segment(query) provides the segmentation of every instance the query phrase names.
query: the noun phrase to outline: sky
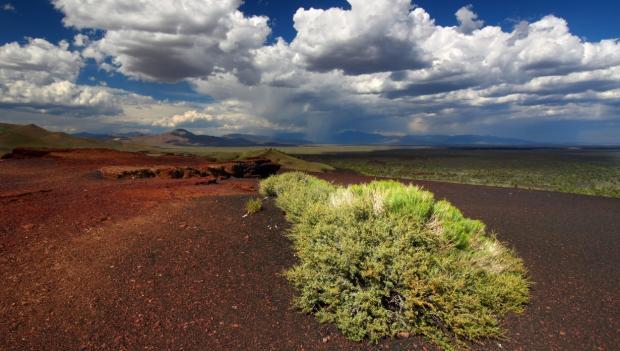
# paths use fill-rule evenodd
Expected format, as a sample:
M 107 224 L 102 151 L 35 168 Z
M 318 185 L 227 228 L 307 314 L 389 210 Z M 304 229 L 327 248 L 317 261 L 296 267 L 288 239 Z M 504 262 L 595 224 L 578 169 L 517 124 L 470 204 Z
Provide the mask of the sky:
M 416 134 L 475 134 L 517 138 L 541 142 L 620 144 L 620 28 L 617 24 L 620 1 L 524 1 L 350 0 L 253 0 L 0 0 L 0 121 L 19 124 L 34 123 L 56 131 L 104 133 L 137 131 L 155 133 L 181 127 L 203 134 L 253 133 L 258 134 L 298 133 L 311 140 L 322 141 L 343 130 L 393 135 Z

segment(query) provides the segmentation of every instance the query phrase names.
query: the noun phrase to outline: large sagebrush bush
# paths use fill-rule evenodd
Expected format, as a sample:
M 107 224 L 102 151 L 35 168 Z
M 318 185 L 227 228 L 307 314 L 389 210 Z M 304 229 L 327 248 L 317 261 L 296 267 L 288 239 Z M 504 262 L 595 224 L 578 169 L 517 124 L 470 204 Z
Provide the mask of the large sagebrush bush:
M 446 201 L 435 201 L 432 193 L 393 181 L 378 181 L 368 184 L 339 187 L 302 173 L 287 173 L 266 179 L 260 184 L 263 195 L 275 196 L 277 205 L 282 208 L 293 225 L 290 233 L 299 262 L 285 273 L 299 291 L 295 304 L 304 311 L 315 315 L 321 322 L 334 322 L 347 338 L 358 341 L 367 338 L 372 341 L 403 332 L 424 335 L 446 349 L 451 349 L 467 340 L 503 335 L 497 319 L 509 312 L 520 312 L 529 297 L 529 285 L 522 261 L 492 235 L 488 234 L 480 221 L 465 218 L 459 210 Z

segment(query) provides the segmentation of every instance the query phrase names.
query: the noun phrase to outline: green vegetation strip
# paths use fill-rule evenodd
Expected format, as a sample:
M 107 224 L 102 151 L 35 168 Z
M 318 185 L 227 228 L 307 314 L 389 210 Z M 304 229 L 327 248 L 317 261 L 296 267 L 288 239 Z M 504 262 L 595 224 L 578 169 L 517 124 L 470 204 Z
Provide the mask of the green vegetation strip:
M 349 153 L 306 157 L 308 160 L 327 163 L 337 168 L 351 170 L 365 175 L 407 179 L 440 181 L 457 183 L 543 190 L 620 198 L 620 150 L 614 150 L 439 150 L 399 150 L 353 154 Z
M 446 201 L 435 201 L 432 193 L 391 181 L 381 181 L 344 188 L 302 173 L 294 172 L 271 177 L 262 182 L 260 190 L 263 195 L 275 196 L 277 205 L 285 211 L 287 218 L 293 225 L 289 233 L 300 261 L 285 274 L 299 291 L 295 304 L 305 312 L 314 314 L 320 321 L 335 323 L 345 336 L 356 341 L 367 339 L 374 341 L 401 333 L 421 334 L 447 350 L 466 345 L 464 341 L 504 335 L 497 319 L 509 312 L 520 312 L 529 298 L 529 284 L 522 261 L 493 236 L 486 233 L 484 223 L 464 217 L 459 210 Z

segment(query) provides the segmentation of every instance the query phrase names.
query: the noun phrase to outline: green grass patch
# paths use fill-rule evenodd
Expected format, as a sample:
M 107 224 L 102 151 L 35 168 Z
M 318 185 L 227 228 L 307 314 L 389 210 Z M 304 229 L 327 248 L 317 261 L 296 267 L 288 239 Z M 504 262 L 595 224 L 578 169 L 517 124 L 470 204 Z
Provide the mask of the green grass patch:
M 286 212 L 287 219 L 293 224 L 289 232 L 299 262 L 285 273 L 298 290 L 295 305 L 304 311 L 313 314 L 322 322 L 334 322 L 347 338 L 357 341 L 368 339 L 375 342 L 384 337 L 394 336 L 401 332 L 424 335 L 438 345 L 448 350 L 465 345 L 465 341 L 504 335 L 497 320 L 509 312 L 520 312 L 529 298 L 529 284 L 522 261 L 509 249 L 487 232 L 482 222 L 464 217 L 459 210 L 446 201 L 436 201 L 432 193 L 393 181 L 377 181 L 369 184 L 340 187 L 300 172 L 293 172 L 271 177 L 261 182 L 261 194 L 276 197 L 276 204 Z
M 246 203 L 245 210 L 246 208 L 246 214 L 250 215 L 258 212 L 262 210 L 262 200 L 258 198 L 250 198 Z

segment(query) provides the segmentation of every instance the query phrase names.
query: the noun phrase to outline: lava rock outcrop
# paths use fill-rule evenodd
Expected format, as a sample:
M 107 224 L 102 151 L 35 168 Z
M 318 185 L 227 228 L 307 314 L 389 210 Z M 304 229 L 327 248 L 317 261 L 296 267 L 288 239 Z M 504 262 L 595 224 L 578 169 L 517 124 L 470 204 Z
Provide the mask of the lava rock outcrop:
M 154 166 L 144 167 L 122 166 L 112 166 L 104 167 L 99 170 L 102 177 L 109 179 L 143 179 L 154 178 L 177 179 L 200 178 L 207 178 L 224 179 L 232 177 L 239 178 L 265 178 L 276 173 L 280 169 L 280 165 L 267 159 L 255 158 L 255 159 L 222 163 L 213 163 L 196 166 Z

